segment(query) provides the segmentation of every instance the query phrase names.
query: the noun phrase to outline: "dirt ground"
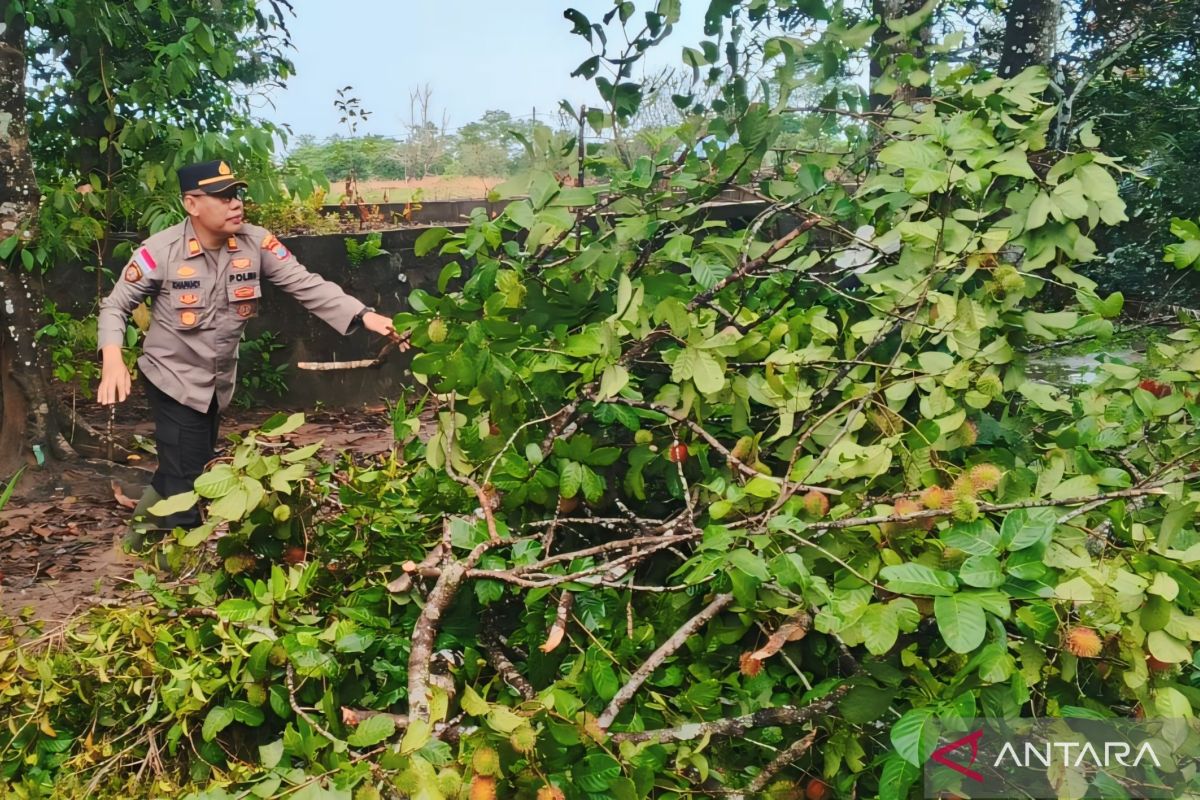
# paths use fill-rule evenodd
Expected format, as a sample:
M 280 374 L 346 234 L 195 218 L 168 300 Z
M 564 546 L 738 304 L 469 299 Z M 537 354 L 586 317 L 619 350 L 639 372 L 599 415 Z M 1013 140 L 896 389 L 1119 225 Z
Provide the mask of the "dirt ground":
M 415 191 L 421 190 L 420 201 L 477 199 L 486 198 L 489 192 L 508 179 L 497 176 L 430 176 L 422 179 L 409 181 L 399 180 L 371 180 L 359 182 L 359 191 L 367 203 L 385 203 L 384 193 L 387 192 L 386 202 L 399 203 L 412 201 Z M 338 203 L 345 193 L 343 182 L 331 181 L 330 189 L 325 202 Z
M 88 460 L 51 469 L 26 469 L 8 505 L 0 511 L 0 613 L 54 623 L 80 612 L 90 605 L 117 597 L 143 561 L 123 553 L 119 546 L 131 507 L 148 483 L 156 465 L 154 454 L 138 450 L 142 458 L 131 466 Z M 384 406 L 361 409 L 306 411 L 307 423 L 291 437 L 300 446 L 323 440 L 322 458 L 350 449 L 363 456 L 386 453 L 392 445 L 391 421 Z M 153 428 L 143 396 L 136 389 L 133 397 L 118 408 L 113 428 L 115 440 L 132 446 L 138 435 L 152 442 Z M 249 430 L 260 424 L 274 412 L 262 410 L 240 411 L 230 408 L 222 420 L 222 435 Z M 80 407 L 87 421 L 103 431 L 107 424 L 108 413 L 94 404 Z

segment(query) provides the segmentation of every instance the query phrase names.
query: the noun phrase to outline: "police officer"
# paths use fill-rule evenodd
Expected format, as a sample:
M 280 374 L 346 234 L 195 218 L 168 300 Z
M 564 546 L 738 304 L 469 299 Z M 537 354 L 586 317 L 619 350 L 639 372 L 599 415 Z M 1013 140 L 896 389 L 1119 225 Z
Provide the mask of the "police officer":
M 257 315 L 263 277 L 293 296 L 297 301 L 344 336 L 360 327 L 382 335 L 395 335 L 391 321 L 345 293 L 340 287 L 306 270 L 272 233 L 244 222 L 243 193 L 247 183 L 238 179 L 226 161 L 216 160 L 185 166 L 178 173 L 187 219 L 149 238 L 139 247 L 101 307 L 98 322 L 98 343 L 103 363 L 98 398 L 101 405 L 124 401 L 131 391 L 131 376 L 122 359 L 122 344 L 129 314 L 146 296 L 153 296 L 152 321 L 138 361 L 153 415 L 159 466 L 134 515 L 135 520 L 158 499 L 189 491 L 215 452 L 220 414 L 234 394 L 239 341 L 247 321 Z M 201 522 L 198 508 L 154 520 L 154 528 L 194 527 Z

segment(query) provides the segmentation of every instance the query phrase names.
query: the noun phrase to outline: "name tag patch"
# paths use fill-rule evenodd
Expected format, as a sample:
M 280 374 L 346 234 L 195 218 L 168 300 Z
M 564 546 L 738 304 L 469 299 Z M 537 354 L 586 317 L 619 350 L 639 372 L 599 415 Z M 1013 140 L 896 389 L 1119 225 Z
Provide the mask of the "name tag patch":
M 258 277 L 258 271 L 251 271 L 253 272 L 238 273 L 229 275 L 229 283 L 241 283 L 257 281 Z
M 199 289 L 201 285 L 200 280 L 172 280 L 172 290 L 180 290 Z

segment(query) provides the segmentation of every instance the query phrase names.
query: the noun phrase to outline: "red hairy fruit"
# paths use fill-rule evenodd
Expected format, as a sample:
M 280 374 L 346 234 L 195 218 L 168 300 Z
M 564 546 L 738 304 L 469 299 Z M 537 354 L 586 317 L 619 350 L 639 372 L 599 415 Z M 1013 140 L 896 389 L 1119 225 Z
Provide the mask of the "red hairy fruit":
M 1103 643 L 1095 629 L 1085 626 L 1076 626 L 1067 630 L 1064 639 L 1064 648 L 1076 656 L 1082 658 L 1095 658 L 1099 656 L 1103 648 Z
M 825 494 L 815 489 L 806 493 L 803 498 L 805 510 L 810 515 L 818 518 L 822 518 L 828 513 L 830 505 L 828 498 Z

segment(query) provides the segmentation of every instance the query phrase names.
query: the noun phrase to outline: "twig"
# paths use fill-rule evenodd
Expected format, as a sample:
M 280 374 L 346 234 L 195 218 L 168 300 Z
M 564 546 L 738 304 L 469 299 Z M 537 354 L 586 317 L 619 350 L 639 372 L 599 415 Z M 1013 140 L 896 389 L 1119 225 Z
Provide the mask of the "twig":
M 631 699 L 658 666 L 681 646 L 691 635 L 728 605 L 733 599 L 732 594 L 719 594 L 703 609 L 690 619 L 651 654 L 612 699 L 597 721 L 599 728 L 605 731 L 612 725 L 623 706 Z
M 336 743 L 341 741 L 321 725 L 301 708 L 296 699 L 294 671 L 293 666 L 289 660 L 286 667 L 286 682 L 289 698 L 289 705 L 296 714 L 307 723 L 318 733 L 331 742 Z
M 786 706 L 763 709 L 746 715 L 703 722 L 695 722 L 671 728 L 632 732 L 618 732 L 611 737 L 614 742 L 651 742 L 664 743 L 693 740 L 705 736 L 735 736 L 755 728 L 799 724 L 829 713 L 832 708 L 850 689 L 849 684 L 842 684 L 821 699 L 802 707 Z
M 752 794 L 762 791 L 770 780 L 783 768 L 797 760 L 809 750 L 815 741 L 818 731 L 814 728 L 810 733 L 793 743 L 768 764 L 747 786 L 746 791 Z

